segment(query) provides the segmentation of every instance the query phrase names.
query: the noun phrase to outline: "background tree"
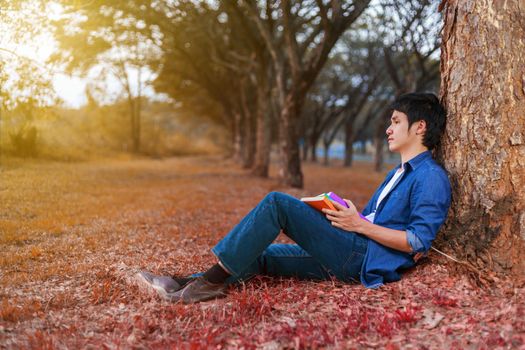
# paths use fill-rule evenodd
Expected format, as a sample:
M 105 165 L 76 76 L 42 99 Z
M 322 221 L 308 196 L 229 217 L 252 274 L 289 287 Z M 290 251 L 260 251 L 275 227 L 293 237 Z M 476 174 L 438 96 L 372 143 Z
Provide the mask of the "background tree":
M 344 34 L 333 50 L 330 58 L 307 98 L 321 100 L 316 94 L 323 91 L 320 86 L 330 84 L 331 78 L 339 83 L 333 83 L 331 89 L 340 108 L 334 109 L 332 105 L 324 107 L 325 113 L 314 109 L 319 116 L 331 114 L 331 123 L 323 124 L 316 123 L 317 119 L 312 116 L 303 120 L 303 128 L 309 136 L 314 128 L 307 125 L 311 121 L 313 126 L 325 125 L 323 132 L 324 148 L 328 150 L 333 141 L 338 138 L 344 141 L 344 164 L 349 167 L 352 163 L 354 142 L 359 140 L 362 145 L 368 139 L 374 140 L 376 169 L 381 172 L 383 165 L 383 159 L 386 123 L 390 116 L 389 103 L 395 96 L 408 91 L 437 91 L 439 68 L 436 52 L 439 48 L 439 39 L 437 33 L 440 18 L 436 13 L 436 5 L 424 0 L 411 0 L 400 3 L 387 0 L 369 6 L 351 29 Z M 328 164 L 328 154 L 324 163 Z M 309 143 L 304 144 L 311 149 Z
M 61 4 L 64 8 L 64 13 L 60 18 L 54 21 L 54 36 L 58 42 L 59 48 L 51 58 L 50 62 L 62 67 L 65 71 L 86 77 L 96 74 L 95 83 L 101 84 L 107 79 L 115 78 L 120 84 L 123 95 L 128 105 L 130 142 L 132 151 L 136 153 L 140 151 L 141 137 L 141 115 L 144 90 L 150 85 L 157 74 L 157 67 L 155 63 L 160 54 L 159 45 L 159 33 L 156 27 L 147 25 L 137 14 L 147 8 L 144 3 L 135 3 L 124 1 L 112 2 L 111 6 L 104 1 L 93 1 L 81 5 L 76 1 L 62 0 Z M 108 102 L 108 95 L 98 97 L 104 102 Z
M 525 22 L 522 3 L 518 0 L 504 2 L 478 1 L 450 1 L 443 1 L 445 22 L 442 37 L 441 70 L 441 97 L 448 113 L 447 128 L 439 155 L 449 173 L 453 190 L 453 199 L 451 213 L 443 231 L 441 243 L 451 247 L 457 255 L 464 256 L 471 264 L 499 271 L 510 270 L 522 275 L 525 270 L 525 172 L 525 58 L 521 53 L 525 51 L 525 41 L 515 38 L 525 38 L 525 26 L 516 24 Z
M 42 63 L 24 56 L 23 48 L 33 50 L 38 53 L 41 51 L 35 41 L 41 40 L 49 29 L 49 25 L 43 13 L 53 13 L 48 4 L 38 1 L 22 1 L 16 2 L 3 3 L 0 9 L 0 61 L 0 157 L 5 147 L 9 145 L 11 150 L 15 155 L 26 156 L 35 156 L 37 152 L 38 129 L 34 125 L 34 121 L 51 116 L 47 107 L 59 102 L 53 90 L 50 71 Z
M 331 50 L 341 35 L 362 13 L 370 1 L 364 0 L 357 0 L 350 3 L 339 1 L 332 1 L 328 4 L 323 1 L 302 1 L 294 2 L 286 0 L 276 4 L 268 0 L 260 7 L 257 2 L 242 1 L 243 6 L 250 12 L 250 17 L 256 24 L 270 54 L 275 74 L 275 83 L 279 108 L 279 146 L 281 153 L 280 173 L 284 184 L 296 187 L 302 187 L 303 181 L 300 162 L 298 122 L 306 95 L 327 60 Z
M 436 56 L 440 46 L 439 32 L 441 19 L 437 12 L 437 3 L 426 0 L 408 0 L 404 2 L 385 0 L 377 8 L 379 13 L 370 19 L 370 26 L 375 22 L 379 30 L 379 34 L 384 43 L 383 51 L 384 62 L 393 90 L 391 94 L 393 98 L 410 91 L 428 91 L 437 93 L 439 82 L 439 61 Z M 383 157 L 385 141 L 384 135 L 390 115 L 386 109 L 380 113 L 381 117 L 377 120 L 375 133 L 376 137 L 375 170 L 383 171 Z
M 233 156 L 245 167 L 252 167 L 254 160 L 254 149 L 256 144 L 255 131 L 256 112 L 259 108 L 253 108 L 252 104 L 261 105 L 258 91 L 255 87 L 255 81 L 259 78 L 257 74 L 258 62 L 254 60 L 256 52 L 255 43 L 260 41 L 251 38 L 246 24 L 234 3 L 222 3 L 214 7 L 207 3 L 197 3 L 190 1 L 181 1 L 176 3 L 160 2 L 154 7 L 150 8 L 151 14 L 147 16 L 148 23 L 158 25 L 163 35 L 162 47 L 163 55 L 160 61 L 161 72 L 155 81 L 156 90 L 166 93 L 175 100 L 184 103 L 194 103 L 199 99 L 211 99 L 223 112 L 219 114 L 222 123 L 231 131 Z
M 303 112 L 301 123 L 303 151 L 303 160 L 307 160 L 309 155 L 311 161 L 317 161 L 317 146 L 322 135 L 335 121 L 335 116 L 339 110 L 337 103 L 340 99 L 339 94 L 341 81 L 334 76 L 338 72 L 331 68 L 335 65 L 329 64 L 327 68 L 323 70 L 316 83 L 308 95 Z

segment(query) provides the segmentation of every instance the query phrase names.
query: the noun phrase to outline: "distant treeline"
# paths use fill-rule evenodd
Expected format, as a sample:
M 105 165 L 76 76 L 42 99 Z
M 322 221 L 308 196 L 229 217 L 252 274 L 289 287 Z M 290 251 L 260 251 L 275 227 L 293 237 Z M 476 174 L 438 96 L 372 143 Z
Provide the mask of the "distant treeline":
M 352 145 L 359 141 L 374 140 L 376 169 L 383 168 L 384 137 L 390 102 L 400 93 L 416 90 L 436 91 L 439 84 L 439 31 L 441 27 L 437 4 L 422 0 L 365 0 L 343 1 L 310 0 L 160 1 L 153 2 L 140 0 L 83 3 L 57 0 L 64 12 L 48 26 L 59 43 L 59 49 L 49 61 L 70 73 L 89 76 L 95 67 L 100 67 L 100 78 L 90 85 L 90 98 L 96 101 L 104 98 L 103 77 L 113 76 L 121 85 L 128 116 L 125 125 L 130 151 L 141 153 L 149 140 L 143 131 L 144 90 L 149 89 L 166 95 L 177 107 L 220 124 L 228 130 L 231 155 L 256 175 L 268 176 L 271 145 L 277 146 L 280 162 L 280 173 L 285 184 L 302 187 L 301 159 L 316 160 L 316 147 L 321 144 L 327 150 L 336 138 L 342 140 L 346 146 L 344 165 L 352 165 Z

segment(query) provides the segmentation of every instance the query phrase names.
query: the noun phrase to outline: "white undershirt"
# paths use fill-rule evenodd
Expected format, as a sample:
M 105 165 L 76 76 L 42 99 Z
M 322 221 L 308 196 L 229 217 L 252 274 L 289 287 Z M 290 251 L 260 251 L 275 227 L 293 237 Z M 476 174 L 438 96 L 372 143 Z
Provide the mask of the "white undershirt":
M 371 222 L 374 223 L 375 215 L 377 209 L 382 200 L 384 199 L 391 190 L 393 186 L 396 182 L 399 177 L 404 173 L 404 166 L 402 165 L 396 172 L 389 182 L 388 183 L 384 188 L 380 194 L 377 201 L 375 209 L 369 214 L 365 217 Z

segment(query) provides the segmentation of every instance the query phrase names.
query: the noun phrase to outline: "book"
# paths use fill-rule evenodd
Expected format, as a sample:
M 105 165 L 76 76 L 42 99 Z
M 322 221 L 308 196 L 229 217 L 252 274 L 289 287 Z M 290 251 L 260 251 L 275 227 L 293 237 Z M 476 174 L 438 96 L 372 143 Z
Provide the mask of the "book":
M 304 197 L 300 199 L 303 202 L 316 209 L 320 211 L 324 208 L 332 210 L 338 210 L 331 201 L 336 202 L 347 208 L 348 208 L 347 203 L 341 198 L 333 192 L 329 192 L 327 193 L 323 193 L 317 196 L 313 197 Z
M 317 196 L 313 197 L 304 197 L 299 200 L 314 208 L 322 212 L 323 207 L 324 208 L 332 210 L 339 210 L 334 206 L 333 202 L 337 202 L 346 208 L 349 208 L 348 204 L 340 197 L 333 192 L 329 192 L 327 193 L 323 193 Z M 369 221 L 365 216 L 358 212 L 359 216 L 364 220 Z

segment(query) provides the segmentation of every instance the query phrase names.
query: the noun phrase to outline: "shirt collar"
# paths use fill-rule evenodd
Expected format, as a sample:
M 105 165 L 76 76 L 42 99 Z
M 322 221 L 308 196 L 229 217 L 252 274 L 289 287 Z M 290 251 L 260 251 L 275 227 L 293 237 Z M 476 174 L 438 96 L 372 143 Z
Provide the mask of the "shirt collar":
M 422 163 L 427 159 L 432 157 L 432 154 L 430 150 L 428 150 L 419 154 L 411 159 L 405 163 L 398 166 L 398 168 L 404 165 L 406 171 L 406 164 L 408 164 L 412 170 L 414 170 Z

